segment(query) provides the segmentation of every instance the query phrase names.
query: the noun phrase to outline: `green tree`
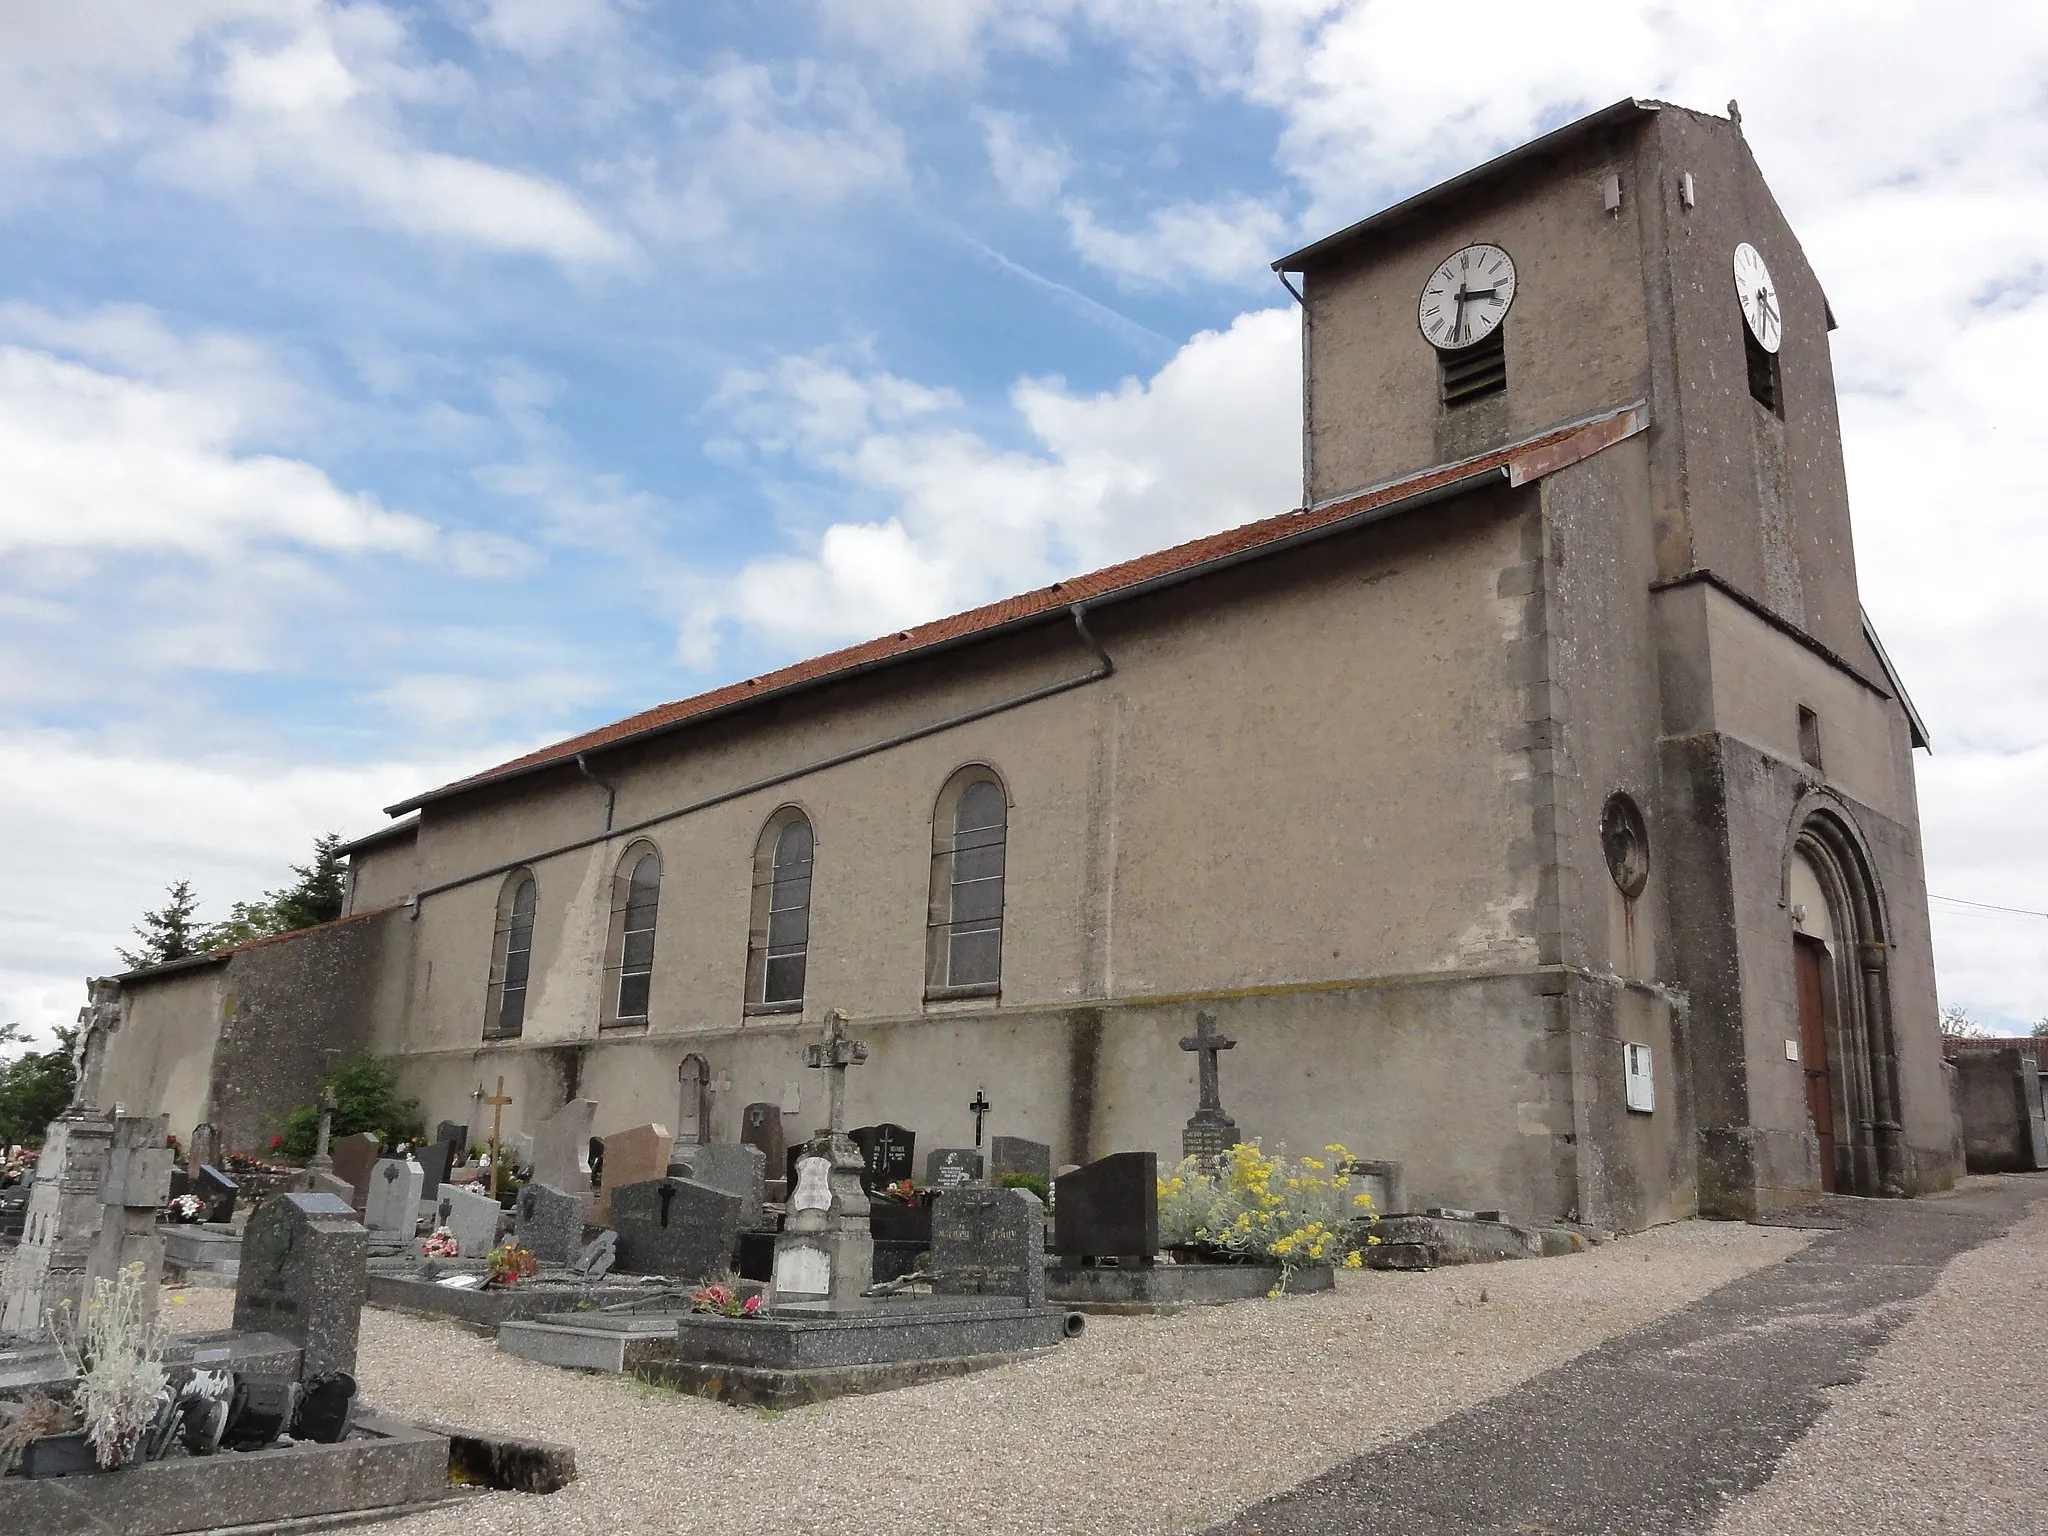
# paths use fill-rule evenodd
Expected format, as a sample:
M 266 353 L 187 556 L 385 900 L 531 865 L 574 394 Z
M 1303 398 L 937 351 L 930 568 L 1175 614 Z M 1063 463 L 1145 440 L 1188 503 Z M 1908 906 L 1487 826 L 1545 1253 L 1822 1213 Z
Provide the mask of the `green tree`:
M 316 836 L 310 864 L 290 866 L 297 879 L 284 889 L 266 892 L 263 901 L 233 903 L 228 918 L 204 930 L 204 947 L 213 950 L 321 924 L 342 916 L 346 890 L 346 865 L 338 832 Z
M 0 1147 L 15 1143 L 40 1144 L 47 1126 L 69 1104 L 74 1088 L 72 1050 L 76 1036 L 76 1027 L 55 1029 L 56 1045 L 48 1051 L 25 1050 L 12 1060 L 0 1061 Z M 25 1036 L 19 1023 L 0 1024 L 0 1046 L 25 1044 Z
M 417 1099 L 398 1099 L 395 1068 L 389 1063 L 365 1053 L 339 1063 L 324 1081 L 333 1089 L 336 1102 L 330 1134 L 339 1137 L 367 1130 L 378 1135 L 387 1149 L 401 1141 L 418 1142 L 424 1134 Z M 309 1158 L 316 1149 L 319 1110 L 317 1104 L 298 1106 L 287 1115 L 282 1131 L 282 1151 L 294 1158 Z
M 140 950 L 116 949 L 121 959 L 130 970 L 187 958 L 208 948 L 209 932 L 196 921 L 198 897 L 188 878 L 179 878 L 167 887 L 167 900 L 162 908 L 146 913 L 132 932 L 143 941 Z
M 2033 1038 L 2040 1039 L 2048 1039 L 2048 1016 L 2044 1016 L 2033 1025 L 2031 1033 Z

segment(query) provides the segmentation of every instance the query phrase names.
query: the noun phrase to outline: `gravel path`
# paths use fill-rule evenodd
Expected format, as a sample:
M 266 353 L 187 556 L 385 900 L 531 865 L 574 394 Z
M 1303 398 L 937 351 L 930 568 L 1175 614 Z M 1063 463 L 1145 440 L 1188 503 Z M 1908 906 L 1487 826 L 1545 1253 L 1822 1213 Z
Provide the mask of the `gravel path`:
M 1911 1320 L 1877 1353 L 1862 1381 L 1841 1391 L 1814 1428 L 1788 1451 L 1771 1483 L 1731 1505 L 1715 1528 L 1715 1536 L 1779 1536 L 1783 1533 L 1939 1532 L 1944 1536 L 2012 1536 L 2048 1532 L 2048 1202 L 2003 1237 L 1954 1259 Z
M 570 1443 L 577 1448 L 580 1482 L 546 1499 L 497 1494 L 384 1528 L 408 1536 L 729 1532 L 768 1527 L 791 1533 L 1132 1533 L 1137 1536 L 1196 1529 L 1369 1449 L 1445 1418 L 1799 1249 L 1813 1234 L 1698 1221 L 1664 1228 L 1575 1257 L 1414 1274 L 1343 1274 L 1335 1294 L 1218 1307 L 1176 1318 L 1091 1318 L 1086 1336 L 1051 1357 L 959 1379 L 777 1414 L 735 1409 L 616 1378 L 576 1375 L 517 1360 L 453 1326 L 366 1309 L 358 1374 L 367 1400 L 386 1411 Z M 184 1327 L 223 1327 L 229 1297 L 197 1291 L 170 1309 Z

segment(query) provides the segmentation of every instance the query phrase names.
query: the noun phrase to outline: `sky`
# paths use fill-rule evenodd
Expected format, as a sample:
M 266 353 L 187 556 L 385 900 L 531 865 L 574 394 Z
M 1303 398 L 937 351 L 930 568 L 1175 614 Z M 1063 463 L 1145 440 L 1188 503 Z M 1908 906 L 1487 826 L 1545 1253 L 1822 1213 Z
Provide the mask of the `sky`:
M 2048 533 L 2035 473 L 2048 313 L 2048 6 L 1893 3 L 1566 4 L 1494 8 L 1470 31 L 1420 0 L 696 0 L 684 7 L 625 0 L 0 0 L 0 1022 L 66 1023 L 169 880 L 191 878 L 208 919 L 285 882 L 319 831 L 370 832 L 388 802 L 645 706 L 1296 504 L 1300 331 L 1270 259 L 1586 111 L 1632 94 L 1719 112 L 1739 98 L 1746 134 L 1828 292 L 1864 601 L 1935 738 L 1918 767 L 1942 1000 L 1997 1028 L 2048 1016 L 2048 916 L 2048 893 Z

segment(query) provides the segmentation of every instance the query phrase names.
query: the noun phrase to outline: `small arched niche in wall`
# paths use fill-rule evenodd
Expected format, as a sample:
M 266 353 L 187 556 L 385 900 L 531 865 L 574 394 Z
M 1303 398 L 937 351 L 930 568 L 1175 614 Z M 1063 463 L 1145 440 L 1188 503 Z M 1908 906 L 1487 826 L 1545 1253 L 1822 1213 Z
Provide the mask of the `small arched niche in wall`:
M 1611 877 L 1624 896 L 1633 899 L 1646 888 L 1649 869 L 1649 843 L 1646 822 L 1638 805 L 1628 793 L 1619 791 L 1610 795 L 1603 810 L 1600 827 L 1601 846 Z

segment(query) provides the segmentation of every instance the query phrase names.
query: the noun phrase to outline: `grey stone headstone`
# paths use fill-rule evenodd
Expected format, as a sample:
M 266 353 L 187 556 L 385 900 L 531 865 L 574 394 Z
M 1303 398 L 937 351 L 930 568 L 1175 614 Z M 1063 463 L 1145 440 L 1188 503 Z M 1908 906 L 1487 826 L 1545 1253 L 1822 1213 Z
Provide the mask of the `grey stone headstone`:
M 440 1187 L 436 1211 L 436 1226 L 446 1226 L 456 1238 L 461 1256 L 465 1258 L 486 1256 L 496 1245 L 502 1209 L 496 1200 L 487 1195 L 474 1193 L 462 1186 L 445 1184 Z
M 732 1265 L 741 1223 L 741 1198 L 690 1179 L 664 1178 L 624 1186 L 612 1192 L 612 1224 L 617 1233 L 618 1268 L 623 1272 L 661 1275 L 689 1282 L 702 1280 Z
M 415 1161 L 399 1158 L 386 1158 L 378 1161 L 371 1170 L 364 1214 L 365 1226 L 375 1233 L 393 1235 L 409 1241 L 417 1225 L 419 1204 L 423 1187 L 424 1171 Z
M 515 1242 L 532 1251 L 541 1263 L 567 1265 L 575 1259 L 581 1247 L 586 1198 L 539 1183 L 529 1183 L 521 1187 L 515 1203 Z
M 938 1148 L 928 1153 L 924 1183 L 929 1187 L 946 1189 L 983 1182 L 985 1163 L 983 1155 L 979 1150 L 966 1148 Z
M 1049 1188 L 1053 1177 L 1052 1148 L 1047 1144 L 1021 1137 L 993 1136 L 990 1143 L 990 1176 L 992 1183 L 1006 1173 L 1028 1174 L 1043 1180 Z
M 1376 1216 L 1407 1213 L 1406 1192 L 1401 1163 L 1397 1161 L 1355 1159 L 1342 1170 L 1349 1180 L 1350 1194 L 1367 1194 L 1373 1202 L 1369 1212 L 1347 1205 L 1347 1216 L 1368 1214 Z
M 582 1248 L 571 1266 L 572 1274 L 587 1280 L 601 1279 L 610 1272 L 616 1263 L 618 1235 L 615 1230 L 607 1229 Z
M 670 1156 L 669 1175 L 687 1178 L 737 1196 L 742 1200 L 742 1226 L 751 1229 L 760 1226 L 765 1195 L 766 1162 L 761 1150 L 750 1145 L 709 1143 L 677 1146 Z
M 1058 1177 L 1054 1207 L 1054 1251 L 1064 1258 L 1134 1257 L 1149 1260 L 1159 1249 L 1158 1179 L 1156 1154 L 1150 1151 L 1116 1153 Z
M 354 1372 L 361 1310 L 366 1298 L 369 1235 L 344 1200 L 324 1194 L 282 1194 L 264 1201 L 251 1216 L 242 1241 L 233 1323 L 236 1332 L 272 1332 L 292 1340 L 303 1349 L 301 1376 L 307 1379 L 332 1371 Z
M 862 1178 L 863 1188 L 869 1191 L 915 1177 L 915 1132 L 893 1123 L 880 1124 L 856 1128 L 848 1133 L 861 1152 L 865 1166 Z
M 587 1194 L 593 1187 L 589 1154 L 592 1127 L 598 1106 L 595 1100 L 583 1098 L 571 1100 L 541 1123 L 535 1131 L 532 1164 L 532 1181 L 575 1194 Z
M 1045 1304 L 1044 1206 L 1029 1190 L 965 1187 L 943 1192 L 934 1200 L 931 1257 L 935 1295 L 985 1294 L 1018 1297 L 1029 1307 Z

